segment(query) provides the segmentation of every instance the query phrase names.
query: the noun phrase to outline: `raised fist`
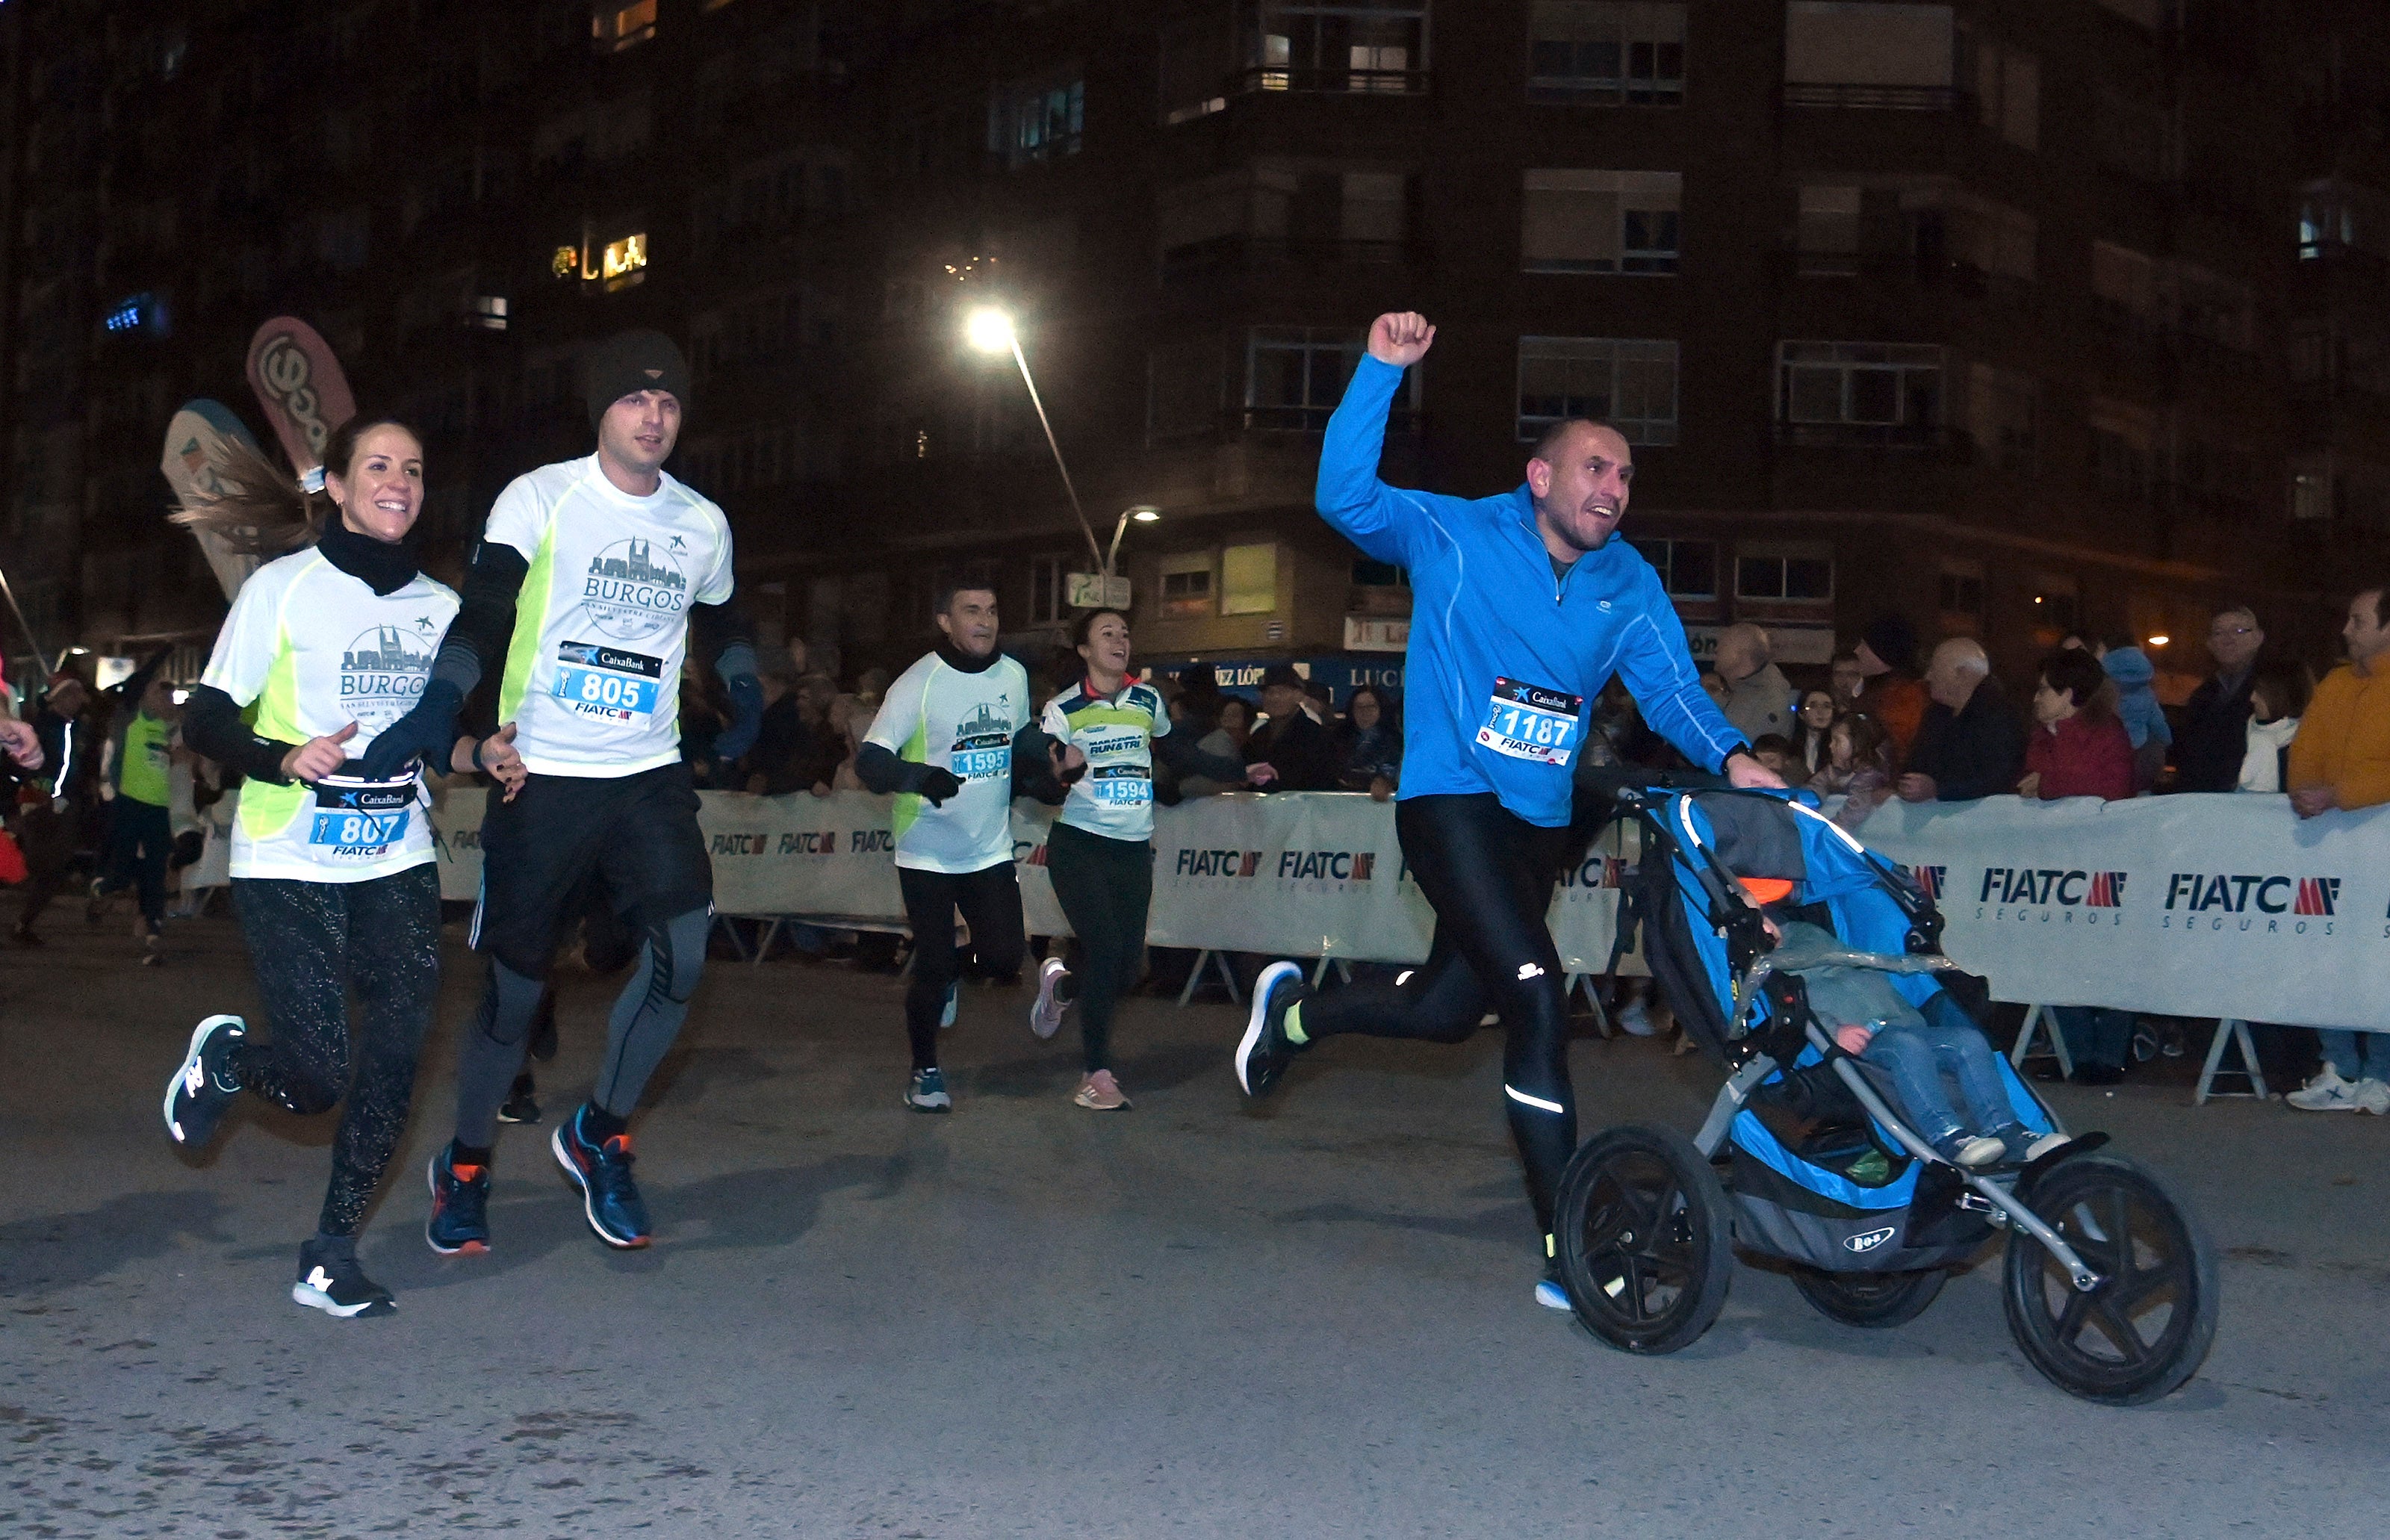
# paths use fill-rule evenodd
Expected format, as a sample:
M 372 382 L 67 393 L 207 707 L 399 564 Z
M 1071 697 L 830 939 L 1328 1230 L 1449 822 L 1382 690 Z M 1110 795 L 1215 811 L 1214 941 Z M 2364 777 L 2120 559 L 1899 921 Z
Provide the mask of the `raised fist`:
M 1419 313 L 1382 314 L 1372 325 L 1368 344 L 1368 355 L 1384 363 L 1400 367 L 1407 367 L 1419 362 L 1430 349 L 1436 329 Z

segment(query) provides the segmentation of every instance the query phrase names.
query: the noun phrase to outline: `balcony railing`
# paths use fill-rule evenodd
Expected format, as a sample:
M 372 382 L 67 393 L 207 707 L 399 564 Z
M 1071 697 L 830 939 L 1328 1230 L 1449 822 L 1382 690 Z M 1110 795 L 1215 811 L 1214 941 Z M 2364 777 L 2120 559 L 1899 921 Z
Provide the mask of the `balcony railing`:
M 1430 72 L 1423 71 L 1362 70 L 1342 67 L 1263 66 L 1245 70 L 1231 79 L 1231 89 L 1235 94 L 1273 93 L 1397 96 L 1424 95 L 1429 87 Z
M 1956 108 L 1961 94 L 1954 87 L 1836 84 L 1787 82 L 1783 87 L 1783 105 L 1793 107 L 1943 112 Z
M 1784 252 L 1782 261 L 1796 277 L 1854 278 L 1875 284 L 1943 293 L 2019 308 L 2030 307 L 2037 292 L 2032 280 L 1987 270 L 1965 260 L 1938 259 L 1903 252 L 1846 252 L 1797 250 Z
M 1279 266 L 1315 267 L 1346 265 L 1384 266 L 1413 261 L 1420 253 L 1410 241 L 1320 237 L 1288 237 L 1231 235 L 1173 249 L 1163 253 L 1160 269 L 1165 280 L 1218 273 Z
M 1777 443 L 1787 446 L 1811 448 L 1846 448 L 1933 452 L 1965 458 L 1972 453 L 1971 442 L 1966 434 L 1940 424 L 1882 423 L 1818 423 L 1794 422 L 1779 419 L 1774 430 Z

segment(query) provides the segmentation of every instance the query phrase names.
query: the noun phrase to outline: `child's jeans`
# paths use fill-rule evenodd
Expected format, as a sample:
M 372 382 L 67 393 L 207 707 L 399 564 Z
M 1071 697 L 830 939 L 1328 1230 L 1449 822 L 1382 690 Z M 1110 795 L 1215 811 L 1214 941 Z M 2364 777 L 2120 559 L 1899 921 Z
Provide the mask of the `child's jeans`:
M 1996 1068 L 1992 1048 L 1978 1032 L 1963 1027 L 1920 1023 L 1886 1025 L 1876 1033 L 1860 1058 L 1892 1076 L 1901 1110 L 1908 1115 L 1921 1137 L 1938 1148 L 1963 1133 L 2003 1134 L 2019 1121 Z M 1945 1070 L 1954 1074 L 1967 1107 L 1968 1123 L 1963 1126 L 1942 1082 Z

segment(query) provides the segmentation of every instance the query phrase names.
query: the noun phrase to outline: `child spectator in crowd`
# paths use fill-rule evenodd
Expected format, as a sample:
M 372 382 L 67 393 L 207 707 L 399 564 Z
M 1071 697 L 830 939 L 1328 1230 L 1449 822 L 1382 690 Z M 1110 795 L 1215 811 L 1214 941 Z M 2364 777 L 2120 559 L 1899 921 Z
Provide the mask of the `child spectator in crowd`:
M 2135 794 L 2153 788 L 2164 767 L 2173 734 L 2153 689 L 2155 668 L 2145 653 L 2127 636 L 2112 639 L 2098 657 L 2101 666 L 2116 688 L 2115 714 L 2126 731 L 2132 756 L 2132 788 Z
M 1813 777 L 1828 760 L 1828 735 L 1838 711 L 1835 696 L 1830 690 L 1809 689 L 1801 696 L 1791 738 L 1797 785 Z
M 2248 792 L 2279 793 L 2283 789 L 2290 748 L 2314 689 L 2305 665 L 2279 660 L 2262 660 L 2251 672 L 2246 693 L 2250 715 L 2244 729 L 2245 747 L 2236 789 Z

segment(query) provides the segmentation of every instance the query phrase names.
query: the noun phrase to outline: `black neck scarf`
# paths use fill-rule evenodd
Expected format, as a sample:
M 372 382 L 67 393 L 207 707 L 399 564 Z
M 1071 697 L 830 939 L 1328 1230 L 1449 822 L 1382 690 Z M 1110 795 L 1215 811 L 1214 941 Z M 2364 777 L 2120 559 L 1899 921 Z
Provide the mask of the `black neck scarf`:
M 317 547 L 326 559 L 341 571 L 366 584 L 378 596 L 386 597 L 411 583 L 418 573 L 418 554 L 412 538 L 388 544 L 352 530 L 334 520 L 320 537 Z

